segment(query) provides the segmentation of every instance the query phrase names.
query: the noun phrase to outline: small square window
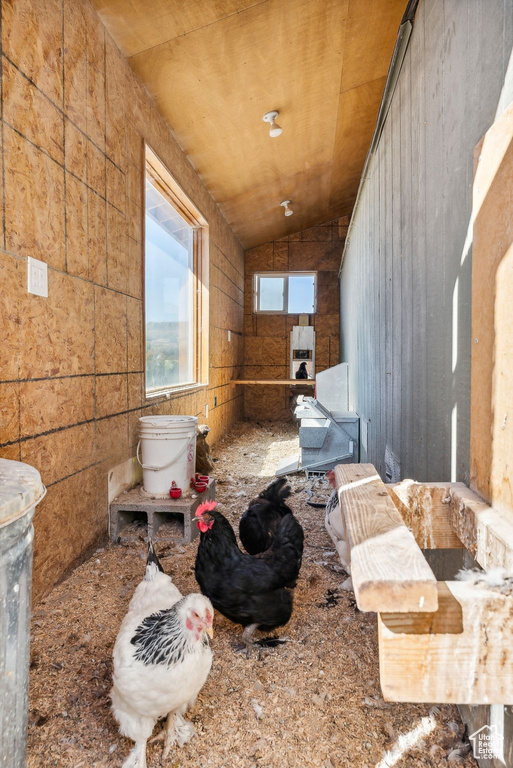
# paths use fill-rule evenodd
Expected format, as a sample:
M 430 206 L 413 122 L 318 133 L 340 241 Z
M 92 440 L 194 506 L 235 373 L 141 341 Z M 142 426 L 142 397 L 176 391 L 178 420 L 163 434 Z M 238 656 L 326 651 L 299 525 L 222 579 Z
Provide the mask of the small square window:
M 262 273 L 254 275 L 254 311 L 260 313 L 305 314 L 314 314 L 316 310 L 316 273 L 297 272 L 295 273 Z

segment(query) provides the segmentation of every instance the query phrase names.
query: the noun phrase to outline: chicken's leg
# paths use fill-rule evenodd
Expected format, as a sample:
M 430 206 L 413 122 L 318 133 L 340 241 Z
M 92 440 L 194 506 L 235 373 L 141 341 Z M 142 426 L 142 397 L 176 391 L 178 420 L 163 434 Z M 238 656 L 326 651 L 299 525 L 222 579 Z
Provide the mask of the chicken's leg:
M 164 745 L 161 758 L 163 764 L 169 755 L 172 747 L 176 744 L 181 748 L 195 735 L 196 731 L 194 725 L 184 719 L 181 715 L 176 712 L 172 712 L 168 714 L 165 725 L 157 735 L 149 741 L 153 744 L 159 741 L 163 741 Z
M 176 712 L 174 726 L 175 737 L 179 747 L 183 747 L 196 733 L 196 729 L 192 723 L 184 719 L 182 715 Z
M 146 755 L 146 739 L 135 742 L 135 745 L 124 762 L 122 768 L 147 768 Z
M 251 658 L 251 651 L 254 647 L 254 643 L 252 638 L 257 628 L 258 628 L 258 624 L 254 623 L 256 624 L 251 624 L 245 627 L 242 636 L 242 640 L 246 649 L 246 654 L 247 658 Z

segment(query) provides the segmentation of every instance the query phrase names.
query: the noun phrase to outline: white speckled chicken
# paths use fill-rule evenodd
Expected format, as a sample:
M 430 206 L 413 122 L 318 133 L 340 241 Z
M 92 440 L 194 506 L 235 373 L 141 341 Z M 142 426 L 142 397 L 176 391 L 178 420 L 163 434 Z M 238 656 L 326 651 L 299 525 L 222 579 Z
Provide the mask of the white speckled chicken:
M 183 746 L 195 734 L 194 726 L 183 718 L 187 709 L 193 705 L 210 672 L 212 661 L 212 653 L 207 635 L 212 638 L 213 607 L 209 599 L 197 593 L 184 597 L 163 570 L 150 542 L 145 578 L 137 587 L 121 626 L 113 652 L 114 670 L 111 694 L 113 712 L 121 733 L 135 741 L 135 745 L 123 764 L 123 768 L 146 768 L 146 744 L 158 719 L 167 716 L 166 726 L 157 738 L 164 738 L 163 760 L 167 757 L 173 745 Z
M 334 473 L 331 469 L 326 475 L 334 490 L 326 504 L 325 515 L 325 527 L 335 546 L 342 565 L 347 572 L 350 573 L 350 561 L 341 509 L 340 510 L 338 495 Z

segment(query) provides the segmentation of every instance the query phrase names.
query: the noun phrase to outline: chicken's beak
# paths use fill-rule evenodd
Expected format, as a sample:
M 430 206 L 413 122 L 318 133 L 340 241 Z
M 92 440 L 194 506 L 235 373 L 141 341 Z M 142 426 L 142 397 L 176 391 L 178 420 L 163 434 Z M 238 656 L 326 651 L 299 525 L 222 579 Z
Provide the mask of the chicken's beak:
M 206 633 L 207 633 L 211 640 L 213 637 L 213 628 L 212 626 L 210 627 L 205 628 Z

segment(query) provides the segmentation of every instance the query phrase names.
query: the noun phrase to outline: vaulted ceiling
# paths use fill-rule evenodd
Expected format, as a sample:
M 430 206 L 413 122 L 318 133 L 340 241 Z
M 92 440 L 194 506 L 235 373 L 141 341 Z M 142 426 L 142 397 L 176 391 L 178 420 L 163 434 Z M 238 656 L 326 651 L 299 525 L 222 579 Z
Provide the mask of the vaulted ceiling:
M 397 32 L 407 0 L 93 0 L 93 4 L 131 65 L 152 94 L 180 144 L 244 246 L 250 247 L 351 212 L 374 127 Z M 268 125 L 261 120 L 264 112 L 278 110 L 282 136 L 270 139 Z M 279 203 L 290 198 L 294 215 L 286 218 Z

